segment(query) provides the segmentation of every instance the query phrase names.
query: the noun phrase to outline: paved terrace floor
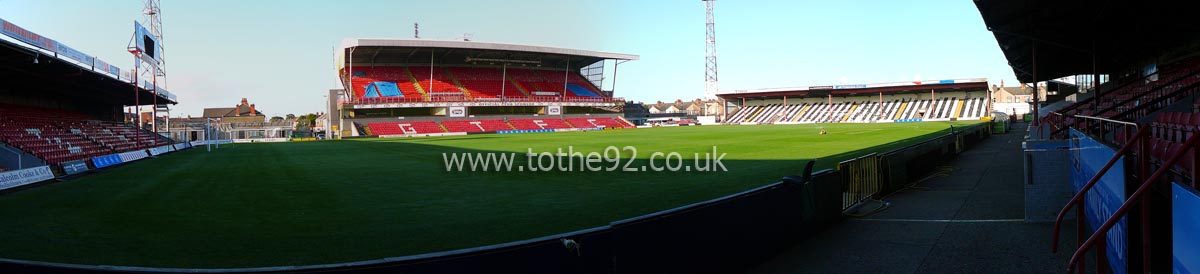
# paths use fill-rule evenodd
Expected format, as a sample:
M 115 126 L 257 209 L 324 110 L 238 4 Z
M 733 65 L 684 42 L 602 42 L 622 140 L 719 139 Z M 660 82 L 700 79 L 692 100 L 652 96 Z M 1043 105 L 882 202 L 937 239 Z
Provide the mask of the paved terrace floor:
M 1023 204 L 1024 194 L 1021 144 L 1027 124 L 1016 124 L 1012 132 L 995 135 L 943 164 L 943 175 L 934 175 L 926 180 L 882 199 L 892 204 L 887 209 L 861 218 L 849 217 L 820 234 L 802 242 L 753 269 L 748 273 L 1062 273 L 1075 245 L 1075 222 L 1064 223 L 1059 253 L 1051 253 L 1052 223 L 1023 223 Z

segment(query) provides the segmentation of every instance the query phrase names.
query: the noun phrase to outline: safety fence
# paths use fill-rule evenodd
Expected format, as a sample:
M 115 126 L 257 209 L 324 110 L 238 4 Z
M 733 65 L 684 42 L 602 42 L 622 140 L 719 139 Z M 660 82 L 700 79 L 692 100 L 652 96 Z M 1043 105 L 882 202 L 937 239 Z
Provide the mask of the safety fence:
M 842 174 L 843 196 L 842 210 L 846 210 L 861 202 L 874 198 L 879 194 L 881 187 L 881 170 L 879 155 L 872 153 L 854 159 L 843 161 L 838 164 L 837 169 Z

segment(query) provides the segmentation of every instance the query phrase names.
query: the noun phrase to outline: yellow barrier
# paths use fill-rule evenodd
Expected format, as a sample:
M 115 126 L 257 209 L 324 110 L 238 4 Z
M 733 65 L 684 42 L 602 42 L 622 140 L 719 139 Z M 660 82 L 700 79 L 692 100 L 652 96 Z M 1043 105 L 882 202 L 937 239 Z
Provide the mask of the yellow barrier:
M 880 193 L 881 185 L 881 174 L 880 158 L 877 154 L 873 153 L 861 157 L 841 162 L 837 166 L 838 171 L 842 174 L 843 188 L 843 210 L 848 209 L 861 202 L 872 198 Z

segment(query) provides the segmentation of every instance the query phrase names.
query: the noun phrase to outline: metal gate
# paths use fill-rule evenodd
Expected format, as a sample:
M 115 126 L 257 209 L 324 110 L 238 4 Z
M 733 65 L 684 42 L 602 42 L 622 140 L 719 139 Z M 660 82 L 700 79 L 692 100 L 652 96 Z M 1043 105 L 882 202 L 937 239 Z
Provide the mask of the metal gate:
M 843 189 L 843 205 L 842 209 L 845 210 L 861 202 L 872 198 L 879 194 L 881 187 L 881 172 L 880 157 L 875 152 L 867 155 L 838 163 L 837 169 L 841 174 Z

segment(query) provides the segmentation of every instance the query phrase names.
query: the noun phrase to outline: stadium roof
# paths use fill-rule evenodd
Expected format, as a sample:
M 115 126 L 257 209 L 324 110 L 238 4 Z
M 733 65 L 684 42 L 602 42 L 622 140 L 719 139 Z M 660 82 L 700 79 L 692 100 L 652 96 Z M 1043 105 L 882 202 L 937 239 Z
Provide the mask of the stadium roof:
M 93 104 L 105 104 L 115 106 L 131 105 L 135 101 L 134 85 L 130 82 L 71 61 L 55 57 L 53 53 L 48 54 L 39 50 L 0 38 L 0 77 L 0 82 L 4 83 L 4 89 L 36 92 L 62 99 Z M 151 105 L 154 101 L 154 95 L 149 85 L 135 90 L 139 92 L 137 98 L 142 105 Z M 159 93 L 158 102 L 162 104 L 176 104 L 170 93 Z
M 959 79 L 900 82 L 865 84 L 834 85 L 799 87 L 772 88 L 748 90 L 722 91 L 718 96 L 726 99 L 737 98 L 772 97 L 790 96 L 803 97 L 832 95 L 837 96 L 866 95 L 883 93 L 924 92 L 931 91 L 983 90 L 988 88 L 987 78 L 974 78 L 972 79 Z
M 1113 75 L 1153 63 L 1169 62 L 1175 56 L 1163 56 L 1169 51 L 1200 41 L 1200 25 L 1194 22 L 1194 10 L 1182 7 L 1179 3 L 1131 0 L 1044 0 L 1038 1 L 974 0 L 987 28 L 993 34 L 1020 82 L 1033 82 L 1034 41 L 1037 41 L 1037 81 L 1076 75 L 1093 74 L 1093 52 L 1098 73 Z
M 345 39 L 342 44 L 342 50 L 338 51 L 337 63 L 339 71 L 350 64 L 375 65 L 402 64 L 428 64 L 432 57 L 438 64 L 461 64 L 506 62 L 534 66 L 580 68 L 604 60 L 638 60 L 640 56 L 627 54 L 541 46 L 470 41 L 416 39 Z
M 139 86 L 134 84 L 132 72 L 124 70 L 59 42 L 26 29 L 6 20 L 0 19 L 0 58 L 0 81 L 9 88 L 16 90 L 32 90 L 60 96 L 55 98 L 67 98 L 83 102 L 116 105 L 132 105 L 136 97 L 139 105 L 149 105 L 155 102 L 154 90 L 158 91 L 158 102 L 165 104 L 176 104 L 176 96 L 160 87 L 155 88 L 150 80 L 142 79 Z M 136 96 L 128 92 L 136 86 Z

